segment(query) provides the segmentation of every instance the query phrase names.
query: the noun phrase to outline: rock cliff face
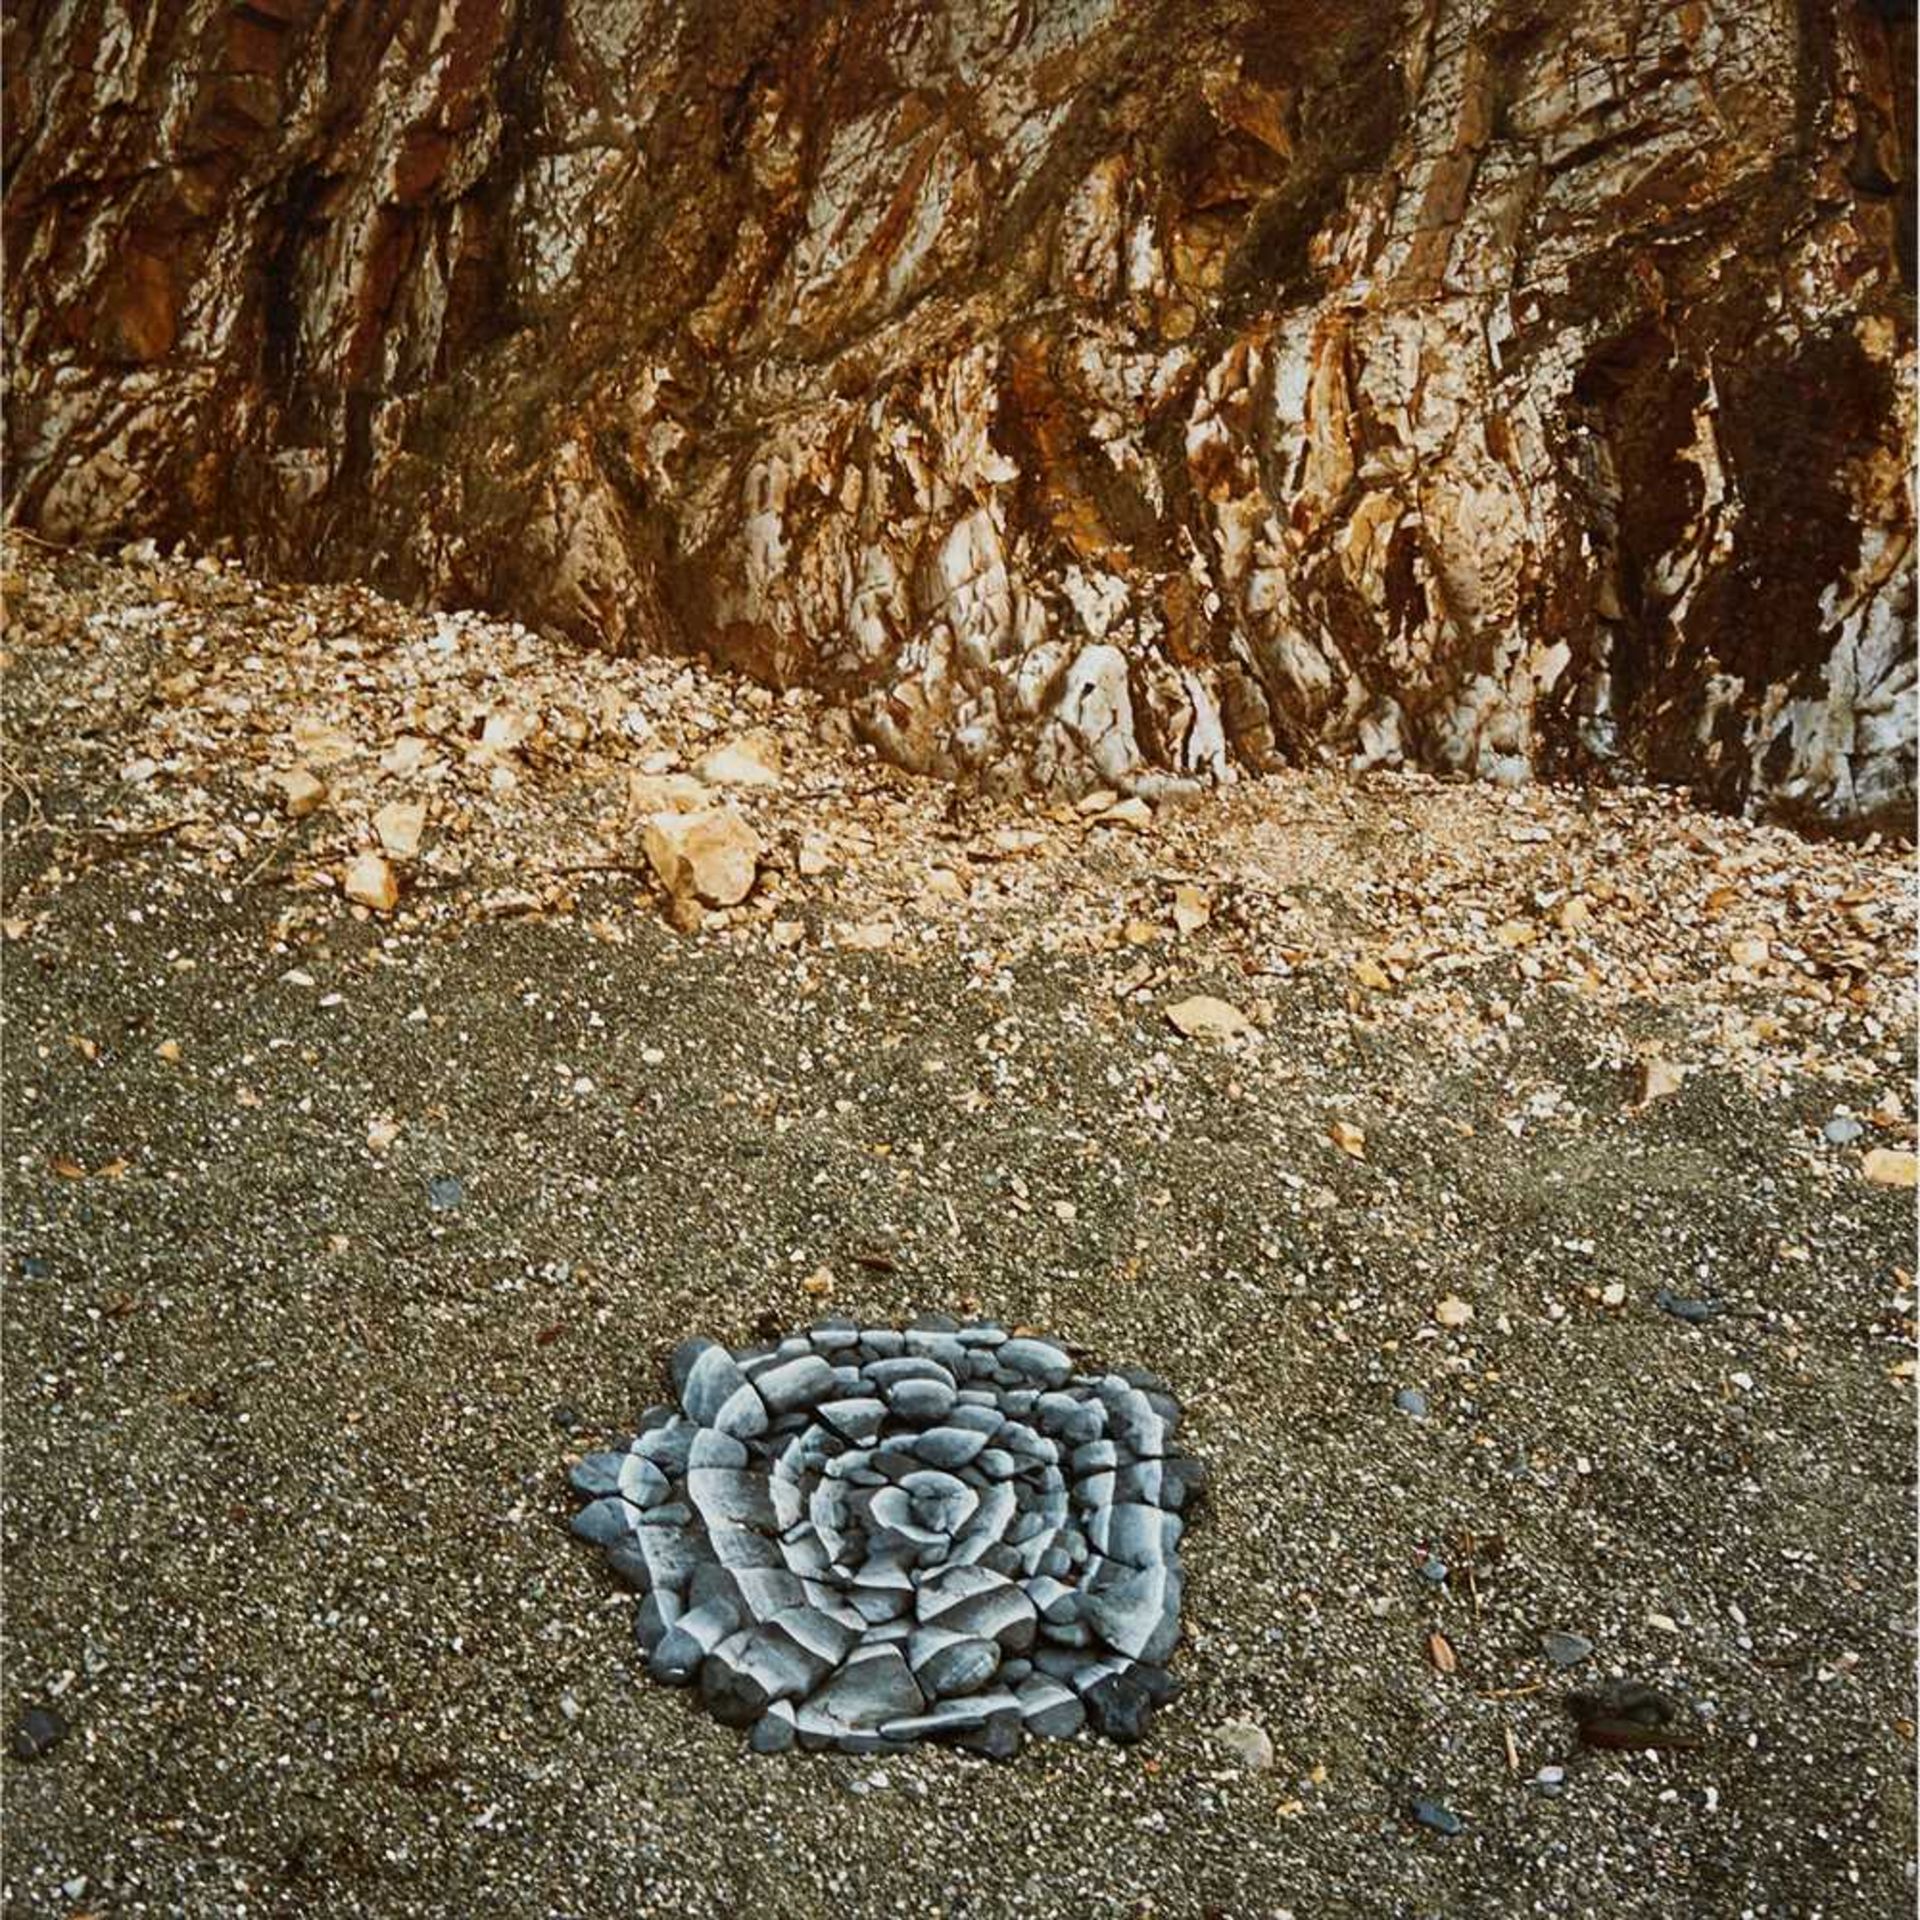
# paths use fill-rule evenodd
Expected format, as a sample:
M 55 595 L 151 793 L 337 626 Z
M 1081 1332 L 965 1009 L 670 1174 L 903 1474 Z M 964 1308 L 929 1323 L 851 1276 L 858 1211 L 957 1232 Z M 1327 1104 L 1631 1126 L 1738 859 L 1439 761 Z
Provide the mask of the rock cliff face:
M 747 0 L 20 0 L 7 16 L 8 513 L 53 538 L 231 536 L 254 564 L 508 611 L 612 648 L 704 649 L 767 678 L 830 687 L 893 758 L 985 784 L 1144 790 L 1307 756 L 1456 768 L 1497 778 L 1621 767 L 1820 824 L 1903 819 L 1913 796 L 1912 7 L 1847 0 Z

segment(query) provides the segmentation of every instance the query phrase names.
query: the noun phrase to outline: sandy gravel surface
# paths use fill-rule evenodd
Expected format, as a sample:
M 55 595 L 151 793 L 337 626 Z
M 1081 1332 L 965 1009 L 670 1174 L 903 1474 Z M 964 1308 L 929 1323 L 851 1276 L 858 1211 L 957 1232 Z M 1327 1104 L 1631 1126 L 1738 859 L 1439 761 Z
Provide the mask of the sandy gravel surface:
M 1096 829 L 982 799 L 951 848 L 969 897 L 913 892 L 852 859 L 803 875 L 798 837 L 882 839 L 862 794 L 807 800 L 760 902 L 691 938 L 670 930 L 632 853 L 510 912 L 434 910 L 505 881 L 410 888 L 396 915 L 357 914 L 273 849 L 288 823 L 240 811 L 252 763 L 129 780 L 155 695 L 131 696 L 87 733 L 59 704 L 92 663 L 43 607 L 26 669 L 9 659 L 4 1517 L 7 1709 L 52 1708 L 71 1729 L 42 1759 L 5 1761 L 8 1914 L 223 1915 L 1887 1915 L 1913 1900 L 1912 1191 L 1878 1181 L 1911 1149 L 1905 864 L 1889 852 L 1807 847 L 1649 797 L 1579 800 L 1301 775 L 1291 815 L 1236 795 L 1260 855 L 1173 812 Z M 659 1396 L 667 1348 L 693 1330 L 738 1343 L 819 1313 L 824 1305 L 870 1319 L 980 1310 L 1167 1373 L 1214 1488 L 1188 1540 L 1186 1690 L 1140 1747 L 1041 1742 L 1004 1768 L 945 1753 L 765 1760 L 640 1674 L 625 1599 L 566 1529 L 565 1465 Z M 1582 1749 L 1564 1697 L 1617 1678 L 1658 1684 L 1700 1746 L 1633 1754 Z M 809 753 L 860 789 L 885 776 L 809 731 L 761 808 L 773 844 Z M 1004 829 L 1050 836 L 1013 860 L 1075 876 L 1052 894 L 965 847 Z M 1228 1043 L 1181 1037 L 1167 1009 L 1200 993 L 1246 1013 Z M 469 862 L 538 860 L 532 815 L 504 811 Z M 1265 1728 L 1275 1765 L 1250 1771 L 1216 1736 L 1230 1719 Z M 1672 872 L 1600 854 L 1661 821 Z M 947 801 L 903 787 L 901 835 L 940 827 Z M 884 951 L 833 935 L 884 913 L 901 931 Z M 1551 1631 L 1594 1643 L 1566 1669 L 1542 1650 Z M 1177 887 L 1202 889 L 1208 911 L 1176 929 Z M 1418 892 L 1450 860 L 1473 883 Z

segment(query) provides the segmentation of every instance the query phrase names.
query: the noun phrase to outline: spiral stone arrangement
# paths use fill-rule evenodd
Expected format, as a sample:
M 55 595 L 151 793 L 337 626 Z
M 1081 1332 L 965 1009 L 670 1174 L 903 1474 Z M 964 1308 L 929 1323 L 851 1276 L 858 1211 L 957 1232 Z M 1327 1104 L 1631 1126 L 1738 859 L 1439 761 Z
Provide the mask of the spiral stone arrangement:
M 679 1405 L 650 1408 L 629 1447 L 587 1456 L 573 1472 L 576 1534 L 601 1546 L 617 1575 L 643 1594 L 635 1628 L 653 1678 L 692 1687 L 718 1720 L 750 1729 L 753 1748 L 887 1752 L 931 1738 L 1004 1759 L 1027 1735 L 1070 1736 L 1086 1722 L 1118 1741 L 1138 1740 L 1153 1709 L 1179 1690 L 1165 1665 L 1179 1637 L 1183 1512 L 1204 1489 L 1204 1469 L 1173 1442 L 1180 1410 L 1154 1374 L 1081 1372 L 1057 1344 L 931 1315 L 902 1330 L 831 1318 L 777 1344 L 731 1353 L 703 1337 L 683 1342 L 671 1359 Z

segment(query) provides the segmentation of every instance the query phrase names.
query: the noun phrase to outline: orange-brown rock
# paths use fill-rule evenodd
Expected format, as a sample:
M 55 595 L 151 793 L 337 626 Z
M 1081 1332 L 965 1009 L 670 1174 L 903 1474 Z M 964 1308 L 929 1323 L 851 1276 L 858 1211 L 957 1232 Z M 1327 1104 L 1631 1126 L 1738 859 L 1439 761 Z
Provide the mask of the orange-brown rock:
M 7 513 L 55 539 L 231 538 L 256 567 L 365 577 L 413 596 L 499 608 L 609 647 L 706 650 L 766 678 L 833 688 L 868 736 L 900 762 L 989 785 L 1152 792 L 1284 758 L 1451 767 L 1498 779 L 1628 770 L 1817 824 L 1905 821 L 1913 799 L 1913 10 L 1897 0 L 1091 0 L 692 4 L 685 0 L 275 0 L 232 8 L 203 0 L 26 0 L 7 14 Z

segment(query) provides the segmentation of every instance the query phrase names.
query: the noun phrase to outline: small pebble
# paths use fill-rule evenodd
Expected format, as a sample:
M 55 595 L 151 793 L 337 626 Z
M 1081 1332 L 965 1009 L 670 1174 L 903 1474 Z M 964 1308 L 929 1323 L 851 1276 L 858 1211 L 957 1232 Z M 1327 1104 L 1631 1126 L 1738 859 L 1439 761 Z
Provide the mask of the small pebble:
M 1417 1420 L 1425 1420 L 1429 1412 L 1429 1405 L 1426 1395 L 1418 1388 L 1403 1388 L 1396 1393 L 1394 1403 L 1397 1409 Z
M 1271 1739 L 1263 1728 L 1251 1721 L 1227 1721 L 1214 1730 L 1214 1738 L 1248 1768 L 1255 1771 L 1268 1771 L 1274 1766 L 1275 1756 Z
M 428 1197 L 430 1206 L 436 1210 L 451 1210 L 459 1207 L 464 1199 L 464 1186 L 459 1178 L 449 1175 L 436 1175 L 428 1181 Z
M 1412 1804 L 1413 1817 L 1421 1824 L 1443 1835 L 1450 1836 L 1459 1834 L 1465 1827 L 1464 1819 L 1442 1803 L 1428 1798 L 1416 1798 Z
M 1719 1315 L 1723 1309 L 1716 1302 L 1680 1297 L 1664 1286 L 1656 1290 L 1655 1302 L 1662 1310 L 1679 1319 L 1692 1324 L 1702 1323 Z
M 66 1737 L 69 1731 L 69 1725 L 60 1714 L 49 1708 L 35 1706 L 24 1710 L 16 1724 L 11 1745 L 13 1756 L 21 1761 L 32 1761 L 42 1758 Z
M 1541 1635 L 1541 1647 L 1553 1665 L 1564 1668 L 1571 1667 L 1590 1657 L 1594 1651 L 1594 1643 L 1586 1637 L 1575 1633 L 1551 1629 Z

